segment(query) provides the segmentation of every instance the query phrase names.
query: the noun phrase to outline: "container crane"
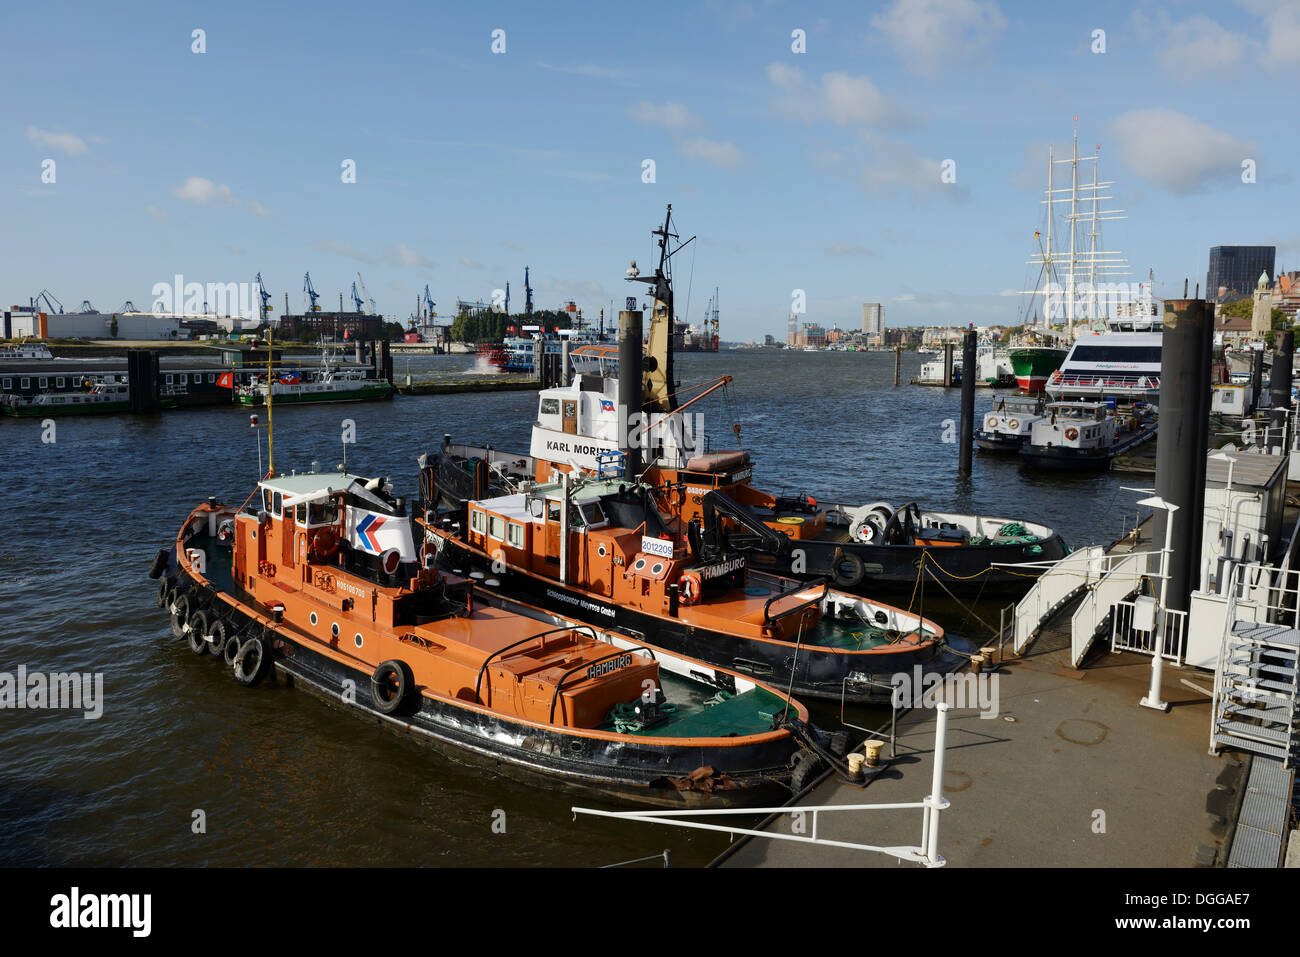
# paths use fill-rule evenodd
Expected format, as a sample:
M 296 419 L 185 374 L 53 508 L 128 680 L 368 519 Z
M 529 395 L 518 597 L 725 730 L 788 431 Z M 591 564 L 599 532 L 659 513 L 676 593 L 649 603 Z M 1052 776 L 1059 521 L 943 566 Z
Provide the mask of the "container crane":
M 98 314 L 98 310 L 94 309 L 89 300 L 85 299 L 81 305 L 80 312 L 84 314 Z
M 64 310 L 61 304 L 47 289 L 43 289 L 32 301 L 33 310 L 38 308 L 43 298 L 48 307 L 50 307 L 48 311 L 55 314 L 63 314 Z
M 357 273 L 357 279 L 359 284 L 362 297 L 369 302 L 370 309 L 368 315 L 375 315 L 375 307 L 374 300 L 369 296 L 362 277 L 359 271 Z
M 119 312 L 124 313 L 135 313 L 137 310 L 132 300 L 126 300 Z
M 309 271 L 304 278 L 304 292 L 306 297 L 310 298 L 310 304 L 307 311 L 316 312 L 320 311 L 317 301 L 320 296 L 315 290 L 311 282 Z
M 351 297 L 354 303 L 354 311 L 358 313 L 363 312 L 364 304 L 361 298 L 358 294 L 357 287 L 357 283 L 354 281 L 351 286 Z
M 429 287 L 426 283 L 423 295 L 424 309 L 426 322 L 431 322 L 436 316 L 436 312 L 433 311 L 436 304 L 431 298 Z
M 271 297 L 264 287 L 263 281 L 260 272 L 256 276 L 256 282 L 260 299 L 259 312 L 259 324 L 267 324 L 269 314 L 274 308 L 269 304 Z

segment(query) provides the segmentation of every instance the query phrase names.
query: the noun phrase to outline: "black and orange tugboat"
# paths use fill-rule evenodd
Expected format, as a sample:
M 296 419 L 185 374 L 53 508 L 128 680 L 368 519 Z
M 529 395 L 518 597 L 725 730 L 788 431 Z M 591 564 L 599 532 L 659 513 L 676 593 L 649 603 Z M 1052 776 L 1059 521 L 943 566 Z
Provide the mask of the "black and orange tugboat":
M 541 621 L 481 601 L 473 580 L 436 571 L 432 553 L 415 545 L 406 505 L 385 483 L 342 472 L 278 476 L 271 472 L 242 508 L 209 501 L 189 513 L 172 548 L 160 551 L 150 574 L 160 580 L 157 602 L 171 614 L 173 632 L 195 652 L 226 663 L 239 683 L 249 687 L 276 676 L 441 749 L 454 750 L 509 772 L 540 775 L 548 781 L 655 804 L 738 804 L 767 800 L 804 783 L 828 756 L 828 737 L 808 724 L 804 706 L 748 676 L 603 630 Z
M 633 262 L 627 279 L 649 285 L 654 304 L 643 356 L 640 343 L 642 314 L 628 301 L 629 336 L 620 331 L 620 348 L 589 346 L 573 351 L 573 380 L 559 387 L 542 390 L 528 454 L 451 444 L 449 437 L 433 460 L 444 507 L 520 488 L 520 483 L 553 481 L 559 471 L 597 475 L 632 448 L 636 474 L 654 487 L 659 510 L 686 523 L 704 521 L 707 498 L 733 531 L 732 546 L 746 552 L 751 565 L 809 580 L 826 577 L 837 587 L 858 594 L 909 593 L 931 578 L 955 594 L 1024 593 L 1042 568 L 1069 553 L 1060 535 L 1047 526 L 1008 517 L 960 513 L 923 507 L 919 502 L 820 503 L 807 493 L 776 495 L 754 485 L 754 462 L 745 450 L 708 451 L 696 402 L 732 381 L 727 375 L 698 387 L 688 400 L 678 388 L 674 371 L 671 257 L 677 250 L 670 211 L 662 227 L 654 231 L 661 253 L 654 273 L 642 277 Z
M 538 484 L 520 492 L 439 510 L 436 472 L 426 457 L 421 475 L 420 522 L 426 529 L 426 544 L 438 548 L 441 564 L 485 581 L 484 599 L 496 602 L 493 593 L 536 605 L 599 627 L 608 627 L 666 649 L 771 682 L 796 694 L 856 702 L 888 700 L 893 676 L 921 665 L 927 671 L 951 671 L 960 659 L 945 647 L 943 628 L 917 614 L 830 588 L 825 580 L 810 582 L 750 570 L 745 556 L 729 546 L 731 536 L 722 523 L 727 499 L 707 499 L 703 526 L 686 526 L 659 513 L 651 487 L 631 480 L 561 476 L 559 482 Z M 776 535 L 760 525 L 749 533 Z

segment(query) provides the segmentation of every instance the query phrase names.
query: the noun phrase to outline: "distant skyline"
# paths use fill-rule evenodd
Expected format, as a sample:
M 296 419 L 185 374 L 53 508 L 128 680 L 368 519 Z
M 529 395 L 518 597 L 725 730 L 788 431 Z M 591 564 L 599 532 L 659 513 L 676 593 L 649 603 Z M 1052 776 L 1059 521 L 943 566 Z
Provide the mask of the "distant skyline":
M 899 0 L 862 4 L 710 0 L 643 8 L 537 5 L 318 4 L 293 10 L 243 2 L 223 4 L 7 5 L 0 18 L 8 49 L 38 54 L 11 64 L 0 112 L 8 148 L 0 154 L 0 304 L 22 304 L 47 287 L 71 310 L 88 298 L 101 312 L 148 304 L 156 282 L 249 282 L 261 271 L 277 311 L 303 307 L 303 274 L 309 270 L 324 307 L 336 307 L 360 272 L 381 313 L 403 322 L 427 283 L 442 315 L 510 283 L 512 308 L 522 308 L 524 266 L 530 267 L 537 309 L 575 299 L 594 324 L 600 306 L 617 309 L 630 291 L 622 276 L 633 257 L 644 270 L 653 258 L 650 234 L 670 201 L 683 236 L 699 236 L 677 259 L 678 315 L 698 325 L 717 286 L 723 340 L 785 339 L 787 319 L 802 290 L 807 323 L 861 329 L 863 302 L 882 302 L 889 325 L 1024 322 L 1035 230 L 1042 230 L 1048 144 L 1067 156 L 1077 114 L 1080 154 L 1100 148 L 1100 171 L 1128 218 L 1104 224 L 1104 247 L 1126 253 L 1133 283 L 1155 270 L 1157 296 L 1174 297 L 1205 279 L 1211 246 L 1275 245 L 1277 270 L 1300 268 L 1300 229 L 1294 216 L 1300 137 L 1290 106 L 1300 74 L 1300 0 L 1054 4 L 984 0 Z

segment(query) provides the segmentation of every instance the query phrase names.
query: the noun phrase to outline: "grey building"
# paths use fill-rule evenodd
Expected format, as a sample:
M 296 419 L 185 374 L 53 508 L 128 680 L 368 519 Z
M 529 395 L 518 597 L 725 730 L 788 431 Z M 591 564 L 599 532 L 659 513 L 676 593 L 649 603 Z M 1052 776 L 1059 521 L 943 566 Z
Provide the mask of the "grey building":
M 884 311 L 882 303 L 864 303 L 862 307 L 862 333 L 866 336 L 877 335 L 884 331 Z
M 1270 284 L 1275 280 L 1275 246 L 1219 246 L 1211 248 L 1205 292 L 1205 298 L 1213 300 L 1217 297 L 1219 288 L 1224 287 L 1243 296 L 1252 295 L 1261 273 L 1266 273 Z

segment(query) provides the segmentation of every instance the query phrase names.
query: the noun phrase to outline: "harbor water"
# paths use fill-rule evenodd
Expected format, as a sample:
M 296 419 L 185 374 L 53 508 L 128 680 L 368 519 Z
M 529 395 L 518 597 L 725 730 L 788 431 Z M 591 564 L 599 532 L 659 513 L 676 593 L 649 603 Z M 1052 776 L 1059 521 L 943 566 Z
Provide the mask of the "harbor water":
M 81 711 L 0 709 L 0 865 L 476 865 L 480 866 L 603 865 L 671 850 L 674 865 L 703 865 L 726 846 L 727 837 L 572 815 L 568 808 L 591 800 L 542 789 L 434 754 L 280 684 L 245 690 L 208 656 L 197 656 L 172 636 L 146 571 L 158 547 L 170 546 L 187 511 L 210 494 L 238 504 L 250 493 L 267 454 L 265 429 L 250 429 L 247 409 L 229 408 L 57 420 L 53 433 L 38 420 L 0 420 L 0 480 L 11 510 L 0 555 L 0 603 L 5 619 L 2 671 L 103 673 L 102 717 L 88 721 Z M 893 355 L 752 350 L 678 356 L 677 374 L 684 387 L 730 374 L 736 381 L 699 404 L 714 449 L 734 447 L 733 422 L 755 460 L 755 484 L 770 491 L 803 492 L 823 501 L 904 503 L 1042 522 L 1055 527 L 1072 546 L 1116 539 L 1138 496 L 1119 487 L 1149 483 L 1141 476 L 1030 473 L 1015 458 L 976 454 L 970 478 L 958 477 L 959 391 L 910 387 L 921 360 L 904 354 L 901 387 L 893 387 Z M 349 471 L 390 477 L 399 493 L 415 498 L 416 457 L 450 433 L 454 441 L 525 451 L 536 408 L 535 392 L 504 392 L 398 398 L 393 402 L 283 407 L 275 410 L 275 466 L 282 473 L 341 462 L 344 419 L 355 424 L 356 443 L 346 448 Z M 395 378 L 470 369 L 474 356 L 395 357 Z M 948 627 L 979 630 L 966 609 L 929 604 L 926 609 Z M 981 601 L 976 616 L 996 623 L 1000 602 Z M 837 727 L 838 707 L 817 708 L 819 722 Z M 992 393 L 980 390 L 976 417 L 987 410 Z

